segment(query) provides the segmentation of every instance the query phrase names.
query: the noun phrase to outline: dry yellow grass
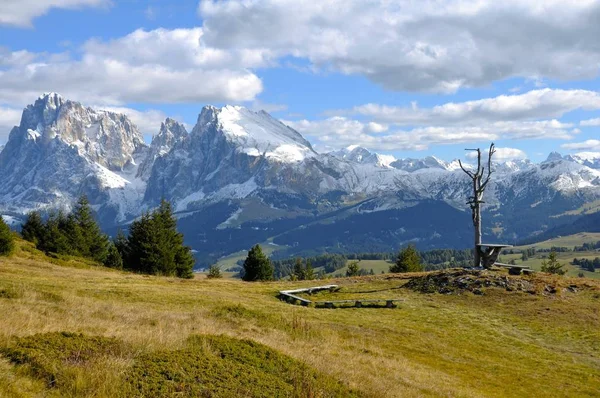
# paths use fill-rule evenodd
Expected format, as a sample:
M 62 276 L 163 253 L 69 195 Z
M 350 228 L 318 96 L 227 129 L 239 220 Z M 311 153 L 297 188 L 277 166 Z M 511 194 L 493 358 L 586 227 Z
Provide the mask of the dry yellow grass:
M 397 309 L 347 309 L 327 310 L 292 306 L 276 299 L 276 291 L 285 288 L 314 285 L 315 282 L 246 283 L 234 280 L 178 279 L 128 274 L 74 261 L 49 260 L 24 242 L 20 242 L 14 257 L 0 259 L 0 319 L 0 347 L 9 344 L 11 338 L 45 332 L 64 331 L 118 338 L 135 348 L 128 356 L 94 364 L 94 368 L 74 375 L 69 390 L 58 391 L 50 389 L 20 368 L 0 359 L 0 396 L 89 396 L 106 397 L 122 395 L 122 377 L 136 355 L 159 350 L 180 349 L 191 334 L 223 334 L 255 340 L 302 361 L 371 397 L 458 396 L 462 397 L 541 396 L 595 396 L 600 390 L 600 283 L 588 281 L 589 287 L 574 293 L 563 292 L 550 297 L 489 289 L 484 296 L 464 295 L 426 295 L 403 289 L 394 289 L 394 295 L 405 300 Z M 396 288 L 405 281 L 372 278 L 338 280 L 341 285 L 363 286 L 371 290 Z M 571 281 L 563 279 L 557 284 L 567 286 Z

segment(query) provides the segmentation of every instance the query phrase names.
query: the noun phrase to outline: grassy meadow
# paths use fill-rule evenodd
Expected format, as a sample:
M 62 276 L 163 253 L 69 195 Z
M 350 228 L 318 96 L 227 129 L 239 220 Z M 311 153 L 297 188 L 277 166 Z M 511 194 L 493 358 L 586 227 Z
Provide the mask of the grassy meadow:
M 15 255 L 0 260 L 0 397 L 248 396 L 347 397 L 411 397 L 596 396 L 600 390 L 600 283 L 589 279 L 545 276 L 540 274 L 530 277 L 554 287 L 556 294 L 531 294 L 495 288 L 485 289 L 484 294 L 424 294 L 402 287 L 414 274 L 391 279 L 388 275 L 330 280 L 340 286 L 337 298 L 375 297 L 403 299 L 397 308 L 319 309 L 289 305 L 277 299 L 277 290 L 316 285 L 316 281 L 251 283 L 231 279 L 209 280 L 202 276 L 189 280 L 132 274 L 103 268 L 77 259 L 47 257 L 20 240 Z

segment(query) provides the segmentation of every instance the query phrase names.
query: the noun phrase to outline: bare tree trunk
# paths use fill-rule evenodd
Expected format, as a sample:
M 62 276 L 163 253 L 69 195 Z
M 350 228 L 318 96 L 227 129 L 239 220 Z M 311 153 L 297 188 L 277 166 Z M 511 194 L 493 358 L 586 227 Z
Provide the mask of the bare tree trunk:
M 491 160 L 495 150 L 494 145 L 492 142 L 488 153 L 487 174 L 485 178 L 483 178 L 485 171 L 485 166 L 482 165 L 481 158 L 481 149 L 472 149 L 477 151 L 477 169 L 474 171 L 470 171 L 465 169 L 459 159 L 459 163 L 461 168 L 472 180 L 473 195 L 469 199 L 467 203 L 470 207 L 472 211 L 472 218 L 474 229 L 474 267 L 478 267 L 481 266 L 481 252 L 480 246 L 482 238 L 481 215 L 481 205 L 483 202 L 483 195 L 486 187 L 489 182 L 492 173 L 491 166 Z
M 475 235 L 474 240 L 474 266 L 479 267 L 481 263 L 480 246 L 478 246 L 482 243 L 481 220 L 481 209 L 479 205 L 475 210 L 475 217 L 476 219 L 474 223 L 474 231 Z

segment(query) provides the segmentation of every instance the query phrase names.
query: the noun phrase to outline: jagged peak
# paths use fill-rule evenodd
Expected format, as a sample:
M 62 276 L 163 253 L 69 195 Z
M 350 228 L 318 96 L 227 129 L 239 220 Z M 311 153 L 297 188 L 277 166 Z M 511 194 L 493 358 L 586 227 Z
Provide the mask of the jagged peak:
M 559 153 L 555 151 L 551 152 L 545 161 L 547 162 L 550 161 L 562 160 L 563 158 L 563 156 Z

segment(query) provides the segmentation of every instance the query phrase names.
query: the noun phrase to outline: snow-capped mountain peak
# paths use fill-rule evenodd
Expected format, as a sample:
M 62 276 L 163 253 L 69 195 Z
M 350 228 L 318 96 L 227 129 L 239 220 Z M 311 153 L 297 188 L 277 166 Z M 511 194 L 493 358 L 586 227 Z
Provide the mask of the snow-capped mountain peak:
M 567 155 L 563 158 L 581 164 L 594 169 L 600 169 L 600 152 L 581 152 L 571 155 Z
M 296 131 L 280 122 L 264 111 L 254 112 L 244 107 L 227 105 L 221 108 L 217 108 L 213 106 L 205 106 L 199 116 L 198 121 L 191 134 L 196 135 L 202 135 L 211 129 L 215 129 L 225 136 L 227 140 L 237 146 L 237 151 L 254 157 L 263 156 L 274 161 L 285 162 L 297 162 L 316 155 L 310 143 Z
M 351 145 L 343 149 L 331 152 L 328 154 L 339 159 L 364 164 L 370 164 L 385 168 L 391 167 L 390 164 L 397 160 L 393 155 L 384 155 L 372 152 L 365 148 L 358 145 Z

